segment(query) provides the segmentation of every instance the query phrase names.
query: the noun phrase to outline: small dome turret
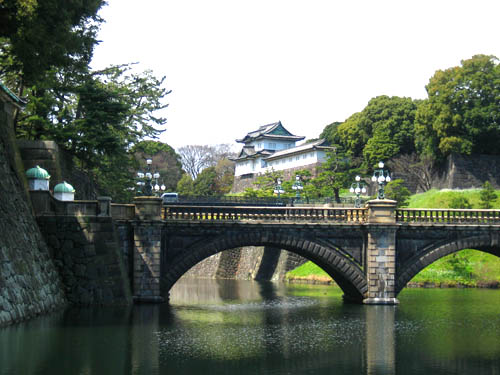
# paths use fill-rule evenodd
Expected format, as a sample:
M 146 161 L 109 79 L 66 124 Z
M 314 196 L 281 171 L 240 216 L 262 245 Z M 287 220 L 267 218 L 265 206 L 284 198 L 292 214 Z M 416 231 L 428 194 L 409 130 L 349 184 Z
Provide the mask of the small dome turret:
M 65 181 L 64 182 L 57 184 L 54 188 L 54 193 L 75 193 L 75 190 L 72 185 L 71 185 Z
M 72 185 L 71 185 L 65 181 L 64 182 L 57 184 L 54 188 L 54 197 L 59 200 L 66 201 L 70 201 L 74 200 L 75 189 L 74 189 Z
M 44 169 L 37 165 L 37 166 L 26 171 L 26 176 L 28 180 L 30 190 L 40 190 L 49 191 L 49 184 L 50 176 L 48 172 Z
M 44 169 L 37 165 L 36 167 L 29 169 L 26 173 L 27 178 L 30 179 L 46 179 L 46 180 L 50 179 L 50 176 L 48 172 Z

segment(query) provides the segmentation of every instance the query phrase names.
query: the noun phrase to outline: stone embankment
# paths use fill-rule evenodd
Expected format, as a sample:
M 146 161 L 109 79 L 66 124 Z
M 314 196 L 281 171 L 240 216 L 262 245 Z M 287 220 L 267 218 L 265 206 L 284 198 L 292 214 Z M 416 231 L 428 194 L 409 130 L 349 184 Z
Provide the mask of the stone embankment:
M 38 223 L 49 247 L 52 252 L 52 257 L 62 279 L 67 299 L 73 305 L 83 306 L 90 305 L 125 305 L 131 303 L 131 295 L 129 281 L 115 236 L 113 224 L 111 217 L 85 216 L 49 216 L 45 215 L 38 217 Z
M 64 306 L 66 302 L 61 281 L 50 256 L 49 250 L 43 239 L 34 217 L 27 198 L 26 186 L 21 179 L 23 173 L 15 145 L 11 122 L 12 104 L 5 101 L 0 101 L 0 255 L 0 326 L 28 319 Z

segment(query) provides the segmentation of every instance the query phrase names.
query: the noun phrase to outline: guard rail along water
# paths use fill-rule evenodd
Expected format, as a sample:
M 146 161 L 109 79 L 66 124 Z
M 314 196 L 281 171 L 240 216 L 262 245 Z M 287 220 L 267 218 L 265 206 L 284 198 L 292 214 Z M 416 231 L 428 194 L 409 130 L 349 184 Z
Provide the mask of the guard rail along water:
M 263 221 L 318 221 L 352 223 L 362 223 L 366 221 L 367 209 L 363 208 L 329 208 L 307 207 L 258 207 L 244 206 L 232 207 L 210 206 L 198 206 L 171 205 L 163 207 L 163 218 L 166 220 L 185 220 L 218 221 L 254 220 Z

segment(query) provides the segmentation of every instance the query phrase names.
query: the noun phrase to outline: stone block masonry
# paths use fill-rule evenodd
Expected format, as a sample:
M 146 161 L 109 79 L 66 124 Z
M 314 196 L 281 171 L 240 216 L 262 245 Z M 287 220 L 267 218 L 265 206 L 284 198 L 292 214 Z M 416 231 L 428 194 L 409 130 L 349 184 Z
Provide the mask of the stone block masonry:
M 80 306 L 91 305 L 123 305 L 131 303 L 130 285 L 115 231 L 111 217 L 87 216 L 39 216 L 37 220 L 40 228 L 51 251 L 54 262 L 61 276 L 67 298 L 71 304 Z
M 133 262 L 134 266 L 133 275 L 133 281 L 134 301 L 139 302 L 162 302 L 165 300 L 161 297 L 160 284 L 160 267 L 161 243 L 163 222 L 159 221 L 145 221 L 139 222 L 137 221 L 133 223 L 134 233 L 134 243 Z
M 399 303 L 396 297 L 395 285 L 396 273 L 396 234 L 397 228 L 395 224 L 395 217 L 394 212 L 396 205 L 396 201 L 385 200 L 381 201 L 373 200 L 368 202 L 369 211 L 368 218 L 371 225 L 367 228 L 366 258 L 365 260 L 366 276 L 368 284 L 368 296 L 362 301 L 366 304 L 395 304 Z
M 0 327 L 9 324 L 22 321 L 64 307 L 66 303 L 61 281 L 50 256 L 49 251 L 38 228 L 25 192 L 26 182 L 21 180 L 22 176 L 21 168 L 16 161 L 20 159 L 14 140 L 11 121 L 11 109 L 5 107 L 9 105 L 0 99 L 0 176 L 0 242 Z

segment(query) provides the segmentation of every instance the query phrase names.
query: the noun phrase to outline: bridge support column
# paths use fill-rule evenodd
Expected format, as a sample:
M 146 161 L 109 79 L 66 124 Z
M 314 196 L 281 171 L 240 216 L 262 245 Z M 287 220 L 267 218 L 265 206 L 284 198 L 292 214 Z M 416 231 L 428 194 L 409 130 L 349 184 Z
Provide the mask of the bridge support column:
M 389 200 L 372 200 L 367 203 L 368 207 L 368 223 L 367 227 L 368 233 L 366 247 L 366 270 L 368 286 L 368 294 L 367 298 L 363 300 L 363 304 L 384 304 L 389 305 L 398 304 L 399 302 L 395 297 L 396 254 L 396 233 L 395 216 L 396 202 Z
M 133 224 L 134 234 L 133 275 L 133 286 L 134 302 L 143 303 L 160 303 L 165 301 L 161 295 L 160 286 L 160 264 L 161 242 L 163 223 L 161 220 L 161 207 L 162 199 L 154 197 L 138 197 L 134 200 L 135 206 L 136 221 Z

